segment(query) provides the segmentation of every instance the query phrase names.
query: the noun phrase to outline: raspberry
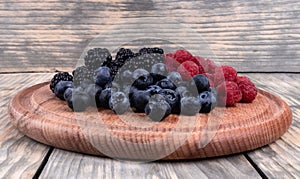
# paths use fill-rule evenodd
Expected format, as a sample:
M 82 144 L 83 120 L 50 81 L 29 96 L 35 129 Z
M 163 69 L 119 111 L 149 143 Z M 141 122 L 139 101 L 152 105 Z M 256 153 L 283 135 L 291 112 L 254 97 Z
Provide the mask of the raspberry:
M 214 84 L 214 75 L 207 73 L 203 74 L 208 78 L 211 88 L 212 87 L 216 86 Z
M 205 70 L 206 66 L 206 60 L 202 57 L 198 56 L 194 56 L 192 60 L 193 61 L 198 65 L 201 65 Z M 196 61 L 198 62 L 195 62 Z
M 189 60 L 192 61 L 198 65 L 199 69 L 199 74 L 204 74 L 205 73 L 205 69 L 204 65 L 206 64 L 203 63 L 203 59 L 205 62 L 204 58 L 197 56 L 193 57 Z
M 242 93 L 242 97 L 241 102 L 245 102 L 248 103 L 252 102 L 255 98 L 257 94 L 257 89 L 254 84 L 253 84 L 249 78 L 245 77 L 241 76 L 243 77 L 238 77 L 238 85 Z
M 206 73 L 214 74 L 215 72 L 215 68 L 216 70 L 217 66 L 212 60 L 208 59 L 207 58 L 205 62 L 206 66 L 205 64 L 205 69 Z
M 174 54 L 170 53 L 166 54 L 165 53 L 164 62 L 165 64 L 168 72 L 176 71 L 180 64 L 180 63 L 175 60 Z
M 224 66 L 226 65 L 219 67 L 215 68 L 215 74 L 214 78 L 215 80 L 215 84 L 219 84 L 223 82 L 224 80 L 227 81 L 231 81 L 236 82 L 237 78 L 237 72 L 234 68 L 230 66 Z
M 224 74 L 225 80 L 227 81 L 231 81 L 236 82 L 237 76 L 237 72 L 233 67 L 229 66 L 221 66 L 222 70 Z
M 226 104 L 226 106 L 232 106 L 236 103 L 240 101 L 242 98 L 242 91 L 241 93 L 240 89 L 236 83 L 231 81 L 225 81 L 217 87 L 218 94 L 222 102 Z
M 180 63 L 182 63 L 189 60 L 193 57 L 192 54 L 185 50 L 181 49 L 179 50 L 177 50 L 174 55 L 175 59 Z
M 251 81 L 248 77 L 244 76 L 237 76 L 237 80 L 236 83 L 238 84 L 242 81 L 250 81 L 251 83 Z
M 199 74 L 199 70 L 198 66 L 193 62 L 191 61 L 188 61 L 184 62 L 178 67 L 177 72 L 179 72 L 181 75 L 183 79 L 188 80 L 189 80 L 194 76 L 198 74 Z

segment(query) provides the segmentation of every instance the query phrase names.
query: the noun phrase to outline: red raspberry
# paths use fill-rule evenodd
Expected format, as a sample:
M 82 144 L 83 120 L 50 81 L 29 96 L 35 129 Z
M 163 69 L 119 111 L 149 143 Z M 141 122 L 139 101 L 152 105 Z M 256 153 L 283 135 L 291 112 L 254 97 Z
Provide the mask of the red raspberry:
M 218 94 L 221 101 L 221 102 L 225 102 L 226 106 L 232 106 L 236 103 L 239 102 L 242 98 L 242 93 L 239 88 L 237 84 L 235 82 L 229 81 L 225 81 L 217 87 Z
M 215 75 L 214 80 L 215 78 L 215 84 L 219 84 L 223 82 L 224 80 L 227 81 L 231 81 L 236 82 L 237 78 L 237 72 L 233 67 L 229 66 L 227 66 L 223 65 L 223 66 L 215 68 Z
M 205 59 L 201 57 L 197 56 L 195 56 L 191 58 L 190 61 L 192 61 L 198 65 L 199 69 L 199 74 L 205 74 L 206 70 L 205 72 L 205 62 L 204 64 L 205 60 Z
M 241 81 L 250 81 L 251 83 L 251 81 L 248 77 L 244 76 L 237 76 L 237 81 L 236 81 L 238 85 Z
M 205 64 L 205 69 L 206 73 L 214 74 L 215 72 L 215 68 L 216 70 L 217 66 L 212 60 L 208 59 L 207 58 Z
M 257 95 L 257 89 L 254 84 L 253 84 L 249 78 L 245 77 L 238 77 L 238 85 L 242 93 L 242 97 L 241 102 L 244 102 L 249 103 L 253 101 Z
M 191 61 L 187 61 L 185 62 L 184 62 L 178 67 L 177 72 L 179 72 L 184 80 L 189 80 L 195 75 L 199 74 L 199 70 L 198 66 L 193 62 Z
M 175 59 L 180 63 L 182 63 L 189 60 L 193 57 L 192 54 L 185 50 L 181 49 L 179 50 L 177 50 L 174 55 Z
M 168 72 L 176 71 L 180 64 L 180 63 L 175 60 L 174 55 L 175 54 L 169 53 L 167 54 L 165 54 L 164 61 L 165 64 Z
M 204 74 L 208 79 L 211 87 L 215 87 L 214 82 L 214 75 L 207 73 Z

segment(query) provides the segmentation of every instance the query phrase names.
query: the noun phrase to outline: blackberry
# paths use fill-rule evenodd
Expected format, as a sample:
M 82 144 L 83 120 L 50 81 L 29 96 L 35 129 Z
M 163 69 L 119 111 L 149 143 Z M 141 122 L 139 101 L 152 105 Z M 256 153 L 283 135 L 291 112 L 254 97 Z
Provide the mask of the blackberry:
M 81 67 L 77 67 L 72 73 L 74 77 L 73 82 L 74 80 L 74 85 L 75 87 L 80 86 L 81 83 L 85 81 L 85 82 L 89 82 L 92 83 L 93 81 L 93 72 L 92 72 L 85 66 L 79 66 Z
M 134 53 L 129 49 L 122 48 L 120 49 L 119 50 L 116 55 L 116 57 L 113 64 L 119 67 L 122 67 L 127 60 L 130 60 L 128 59 L 134 57 Z
M 73 76 L 71 75 L 67 72 L 62 72 L 55 74 L 53 78 L 51 79 L 50 86 L 51 91 L 54 93 L 54 89 L 57 83 L 61 81 L 73 81 Z
M 105 48 L 93 48 L 88 51 L 87 54 L 84 59 L 86 67 L 90 70 L 93 71 L 99 68 L 104 62 L 106 63 L 110 63 L 112 61 L 112 57 L 109 51 Z
M 134 53 L 129 49 L 121 48 L 117 53 L 114 61 L 113 61 L 109 64 L 107 65 L 111 70 L 112 77 L 114 78 L 114 77 L 118 72 L 121 67 L 128 61 L 130 60 L 130 58 L 134 57 Z
M 125 70 L 127 70 L 134 71 L 135 69 L 142 68 L 150 72 L 153 65 L 157 63 L 163 63 L 164 58 L 162 54 L 154 53 L 147 53 L 145 54 L 137 54 L 125 63 L 120 70 L 121 72 Z
M 157 47 L 151 48 L 148 47 L 148 48 L 145 47 L 141 49 L 140 48 L 139 53 L 143 54 L 144 53 L 153 53 L 164 54 L 164 53 L 163 49 Z

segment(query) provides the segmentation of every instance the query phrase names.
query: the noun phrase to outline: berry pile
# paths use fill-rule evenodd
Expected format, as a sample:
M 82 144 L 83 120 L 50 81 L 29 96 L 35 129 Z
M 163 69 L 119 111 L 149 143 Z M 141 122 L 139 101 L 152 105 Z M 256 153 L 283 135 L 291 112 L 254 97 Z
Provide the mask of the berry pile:
M 154 121 L 160 121 L 170 114 L 196 115 L 198 113 L 209 113 L 217 104 L 231 106 L 238 102 L 250 102 L 254 100 L 257 94 L 257 89 L 248 77 L 237 76 L 237 72 L 233 67 L 227 66 L 218 66 L 212 61 L 198 56 L 194 56 L 186 50 L 179 49 L 174 53 L 164 54 L 163 49 L 155 47 L 156 48 L 142 48 L 136 53 L 129 49 L 122 48 L 117 52 L 114 61 L 108 49 L 102 48 L 98 48 L 90 49 L 84 59 L 86 65 L 76 68 L 71 74 L 64 72 L 55 74 L 50 84 L 50 88 L 55 95 L 62 100 L 65 100 L 70 108 L 77 112 L 83 111 L 88 107 L 93 106 L 99 108 L 105 108 L 113 110 L 117 114 L 122 114 L 130 110 L 137 112 L 144 112 Z

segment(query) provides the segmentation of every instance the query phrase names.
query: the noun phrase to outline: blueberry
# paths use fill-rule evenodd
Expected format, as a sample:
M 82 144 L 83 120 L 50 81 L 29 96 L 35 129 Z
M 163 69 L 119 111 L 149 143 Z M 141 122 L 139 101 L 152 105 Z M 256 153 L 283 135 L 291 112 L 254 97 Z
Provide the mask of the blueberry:
M 199 98 L 193 97 L 183 97 L 181 100 L 181 114 L 185 115 L 192 116 L 198 113 L 200 109 L 200 103 L 198 99 Z
M 145 75 L 143 75 L 139 77 L 134 81 L 132 85 L 137 88 L 142 90 L 143 89 L 144 89 L 153 84 L 153 79 L 151 75 L 149 74 Z
M 54 94 L 59 98 L 62 100 L 64 100 L 64 93 L 66 89 L 74 87 L 73 86 L 73 82 L 71 81 L 61 81 L 57 83 L 54 89 Z
M 130 93 L 131 85 L 123 85 L 121 91 L 125 93 L 127 95 L 131 94 Z
M 161 80 L 166 78 L 166 76 L 154 73 L 150 73 L 151 77 L 152 75 L 153 81 L 154 84 L 158 82 L 158 81 L 162 81 Z
M 213 93 L 208 91 L 205 91 L 199 94 L 199 98 L 200 106 L 201 106 L 200 113 L 208 113 L 216 106 L 217 102 L 216 97 Z
M 170 105 L 172 112 L 173 113 L 178 113 L 180 112 L 179 108 L 180 110 L 180 95 L 176 92 L 170 89 L 163 89 L 159 91 L 159 94 L 163 96 L 168 104 Z
M 74 89 L 70 99 L 71 100 L 66 102 L 68 102 L 68 106 L 74 110 L 76 112 L 80 112 L 85 110 L 90 104 L 90 96 L 88 95 L 78 88 L 79 89 L 75 88 L 77 89 Z
M 167 70 L 165 64 L 163 63 L 158 63 L 154 64 L 151 68 L 151 73 L 163 75 L 165 76 L 167 74 Z
M 99 96 L 99 103 L 100 105 L 98 106 L 105 108 L 109 108 L 109 100 L 111 96 L 111 89 L 109 88 L 104 88 L 106 89 L 102 90 L 101 94 Z
M 146 70 L 141 68 L 139 68 L 135 70 L 134 71 L 132 75 L 132 76 L 134 80 L 138 79 L 139 77 L 144 75 L 148 75 L 150 73 Z
M 115 92 L 114 94 L 113 92 L 109 101 L 109 105 L 110 109 L 111 109 L 117 114 L 122 114 L 126 112 L 130 106 L 129 100 L 128 99 L 124 93 L 122 92 Z
M 170 89 L 175 90 L 176 88 L 176 86 L 170 79 L 166 78 L 164 79 L 163 79 L 157 82 L 156 85 L 157 85 L 164 89 Z
M 189 96 L 194 97 L 198 97 L 199 93 L 196 85 L 194 81 L 193 80 L 189 81 L 188 84 L 187 82 L 185 87 L 187 88 L 187 89 Z
M 96 104 L 97 107 L 100 106 L 99 99 L 99 97 L 102 91 L 102 87 L 98 86 L 100 85 L 93 84 L 91 84 L 87 86 L 84 90 L 85 93 L 90 96 L 91 102 L 92 105 Z
M 74 88 L 67 88 L 64 93 L 64 98 L 67 102 L 72 100 L 72 95 Z
M 97 69 L 95 73 L 96 73 L 96 78 L 95 83 L 100 86 L 103 87 L 108 83 L 112 81 L 111 73 L 110 72 L 110 68 L 106 67 L 101 67 Z
M 145 107 L 148 103 L 150 96 L 149 92 L 148 92 L 144 90 L 133 90 L 133 92 L 129 99 L 130 101 L 130 105 L 133 109 L 133 111 L 138 112 L 144 112 Z
M 174 84 L 179 85 L 179 83 L 183 81 L 181 76 L 180 73 L 176 72 L 170 72 L 167 76 L 167 78 L 171 80 Z
M 159 86 L 155 85 L 150 85 L 152 86 L 147 87 L 146 92 L 147 90 L 150 94 L 151 95 L 157 94 L 163 89 Z
M 111 92 L 116 92 L 121 90 L 121 86 L 117 83 L 113 81 L 114 82 L 110 82 L 105 85 L 105 88 L 110 88 L 111 90 Z
M 186 97 L 191 96 L 190 92 L 186 89 L 188 88 L 184 86 L 179 86 L 174 90 L 182 97 Z
M 199 75 L 195 75 L 193 78 L 193 82 L 194 81 L 197 88 L 199 94 L 204 91 L 210 90 L 209 89 L 210 86 L 208 78 L 205 75 L 201 74 L 197 74 Z
M 131 84 L 134 78 L 133 79 L 133 74 L 130 70 L 126 70 L 122 72 L 121 77 L 122 82 L 123 86 L 125 84 Z
M 169 104 L 167 103 L 162 95 L 157 94 L 150 97 L 149 102 L 146 106 L 144 112 L 145 110 L 146 115 L 154 121 L 156 121 L 158 122 L 162 120 L 170 114 L 171 114 L 171 108 Z

